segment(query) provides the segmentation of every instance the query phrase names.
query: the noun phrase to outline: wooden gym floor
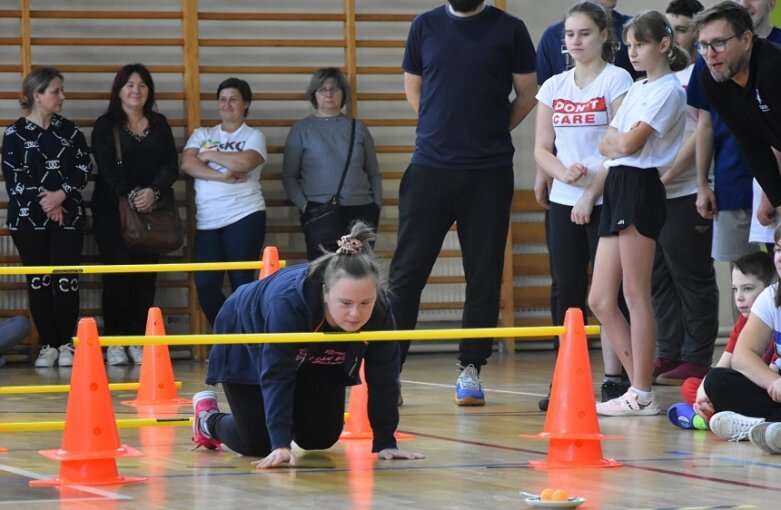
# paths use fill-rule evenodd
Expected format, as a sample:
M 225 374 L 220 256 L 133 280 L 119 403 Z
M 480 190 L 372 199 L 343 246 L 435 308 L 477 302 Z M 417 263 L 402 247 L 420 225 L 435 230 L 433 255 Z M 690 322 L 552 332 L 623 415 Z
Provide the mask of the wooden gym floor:
M 602 441 L 603 455 L 623 462 L 623 468 L 538 471 L 529 467 L 527 461 L 545 459 L 547 442 L 521 438 L 518 434 L 542 432 L 545 414 L 537 410 L 537 400 L 546 393 L 555 361 L 552 352 L 528 352 L 493 356 L 483 374 L 488 404 L 481 408 L 458 408 L 452 404 L 456 357 L 452 354 L 417 354 L 410 357 L 402 377 L 405 403 L 401 410 L 401 430 L 415 434 L 417 439 L 403 442 L 401 447 L 426 454 L 422 461 L 378 461 L 365 441 L 342 442 L 327 452 L 297 452 L 300 466 L 258 472 L 251 469 L 250 460 L 229 452 L 191 451 L 189 428 L 120 429 L 121 442 L 144 451 L 145 456 L 117 460 L 120 475 L 149 477 L 145 483 L 99 487 L 29 488 L 28 481 L 55 475 L 59 465 L 37 454 L 37 450 L 60 447 L 61 432 L 0 433 L 0 446 L 10 450 L 0 456 L 0 509 L 209 509 L 227 508 L 312 509 L 495 509 L 526 508 L 519 490 L 537 493 L 546 487 L 565 489 L 570 495 L 587 498 L 584 509 L 776 508 L 781 497 L 781 456 L 765 455 L 748 443 L 727 443 L 704 431 L 686 431 L 672 427 L 665 416 L 634 418 L 600 418 L 601 433 L 626 438 L 622 441 Z M 52 421 L 65 419 L 66 394 L 0 395 L 0 422 Z M 0 370 L 0 385 L 68 384 L 70 369 L 34 369 L 26 365 L 8 365 Z M 188 397 L 203 388 L 204 363 L 174 362 L 175 378 L 184 382 L 179 396 Z M 108 373 L 111 382 L 138 381 L 138 367 L 111 367 Z M 118 403 L 135 396 L 128 392 L 112 394 L 117 418 L 135 418 L 136 410 Z M 665 407 L 680 400 L 677 388 L 656 387 Z M 596 390 L 601 380 L 600 352 L 590 351 Z M 189 407 L 156 411 L 156 416 L 191 416 Z

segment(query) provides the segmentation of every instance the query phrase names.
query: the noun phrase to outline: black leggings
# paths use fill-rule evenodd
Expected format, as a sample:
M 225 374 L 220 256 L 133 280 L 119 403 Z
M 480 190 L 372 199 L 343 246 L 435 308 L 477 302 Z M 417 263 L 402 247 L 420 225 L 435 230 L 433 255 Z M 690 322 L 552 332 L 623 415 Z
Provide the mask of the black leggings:
M 343 427 L 345 407 L 345 386 L 321 376 L 322 371 L 303 365 L 297 372 L 293 406 L 293 439 L 299 447 L 305 450 L 321 450 L 329 448 L 337 442 Z M 206 424 L 212 436 L 226 445 L 232 450 L 243 455 L 265 457 L 273 450 L 266 423 L 263 398 L 260 385 L 228 383 L 223 382 L 222 386 L 233 414 L 221 413 L 210 416 Z
M 141 335 L 145 333 L 148 311 L 154 304 L 157 273 L 136 273 L 112 274 L 102 274 L 102 285 L 103 335 Z M 93 208 L 93 228 L 95 240 L 100 253 L 102 262 L 107 265 L 132 264 L 157 264 L 160 260 L 160 255 L 133 253 L 127 249 L 121 236 L 119 220 L 115 213 Z
M 734 370 L 725 368 L 713 368 L 708 373 L 704 381 L 706 393 L 712 402 L 716 412 L 725 411 L 732 411 L 747 416 L 764 418 L 771 422 L 781 422 L 781 404 L 772 400 L 765 389 L 758 386 L 742 374 Z
M 28 284 L 29 306 L 39 337 L 39 344 L 55 347 L 70 343 L 74 334 L 79 312 L 79 281 L 78 274 L 55 274 L 51 275 L 29 274 L 25 276 Z M 24 266 L 74 266 L 80 264 L 83 235 L 83 230 L 38 230 L 12 231 L 11 236 Z
M 581 308 L 584 318 L 588 317 L 588 311 L 586 307 L 589 279 L 589 263 L 593 263 L 599 238 L 598 229 L 602 208 L 598 205 L 593 208 L 590 222 L 585 225 L 578 225 L 571 221 L 572 206 L 551 202 L 549 212 L 549 248 L 551 252 L 552 273 L 556 274 L 557 301 L 554 313 L 554 324 L 563 325 L 566 312 L 569 308 Z

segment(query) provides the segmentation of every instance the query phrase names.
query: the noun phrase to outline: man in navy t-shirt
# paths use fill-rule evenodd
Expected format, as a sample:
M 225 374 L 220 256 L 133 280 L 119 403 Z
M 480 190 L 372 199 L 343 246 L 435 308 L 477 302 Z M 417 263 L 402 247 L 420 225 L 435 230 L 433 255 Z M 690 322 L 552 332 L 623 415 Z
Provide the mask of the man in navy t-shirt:
M 512 162 L 514 150 L 510 133 L 526 116 L 535 104 L 536 85 L 534 48 L 524 22 L 480 0 L 448 0 L 448 4 L 419 15 L 411 25 L 402 65 L 407 100 L 418 115 L 415 152 L 400 184 L 398 244 L 390 268 L 393 310 L 399 329 L 415 329 L 422 292 L 449 229 L 456 222 L 467 286 L 462 321 L 463 328 L 495 327 L 497 323 L 502 270 L 514 181 Z M 456 383 L 456 404 L 461 405 L 483 405 L 485 401 L 478 372 L 492 352 L 492 339 L 461 340 L 458 361 L 462 371 Z M 410 342 L 402 342 L 402 364 Z M 513 90 L 517 96 L 511 101 L 509 97 Z

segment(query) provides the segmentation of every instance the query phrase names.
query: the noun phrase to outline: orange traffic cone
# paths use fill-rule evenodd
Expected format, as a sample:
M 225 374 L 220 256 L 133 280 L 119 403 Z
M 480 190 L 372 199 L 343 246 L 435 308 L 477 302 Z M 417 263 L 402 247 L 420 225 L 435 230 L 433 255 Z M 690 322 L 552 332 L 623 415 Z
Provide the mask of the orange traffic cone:
M 620 463 L 612 459 L 603 459 L 600 440 L 621 439 L 602 435 L 599 431 L 588 350 L 582 311 L 575 308 L 569 308 L 565 317 L 565 332 L 560 338 L 560 348 L 557 358 L 551 390 L 550 401 L 543 432 L 536 435 L 522 435 L 521 437 L 549 439 L 550 443 L 547 459 L 543 461 L 530 461 L 529 464 L 538 469 L 604 467 L 621 467 Z
M 143 362 L 141 366 L 139 381 L 139 388 L 136 400 L 122 401 L 122 405 L 135 406 L 166 405 L 192 405 L 191 400 L 178 398 L 168 345 L 145 345 L 143 353 Z M 146 330 L 146 336 L 166 336 L 161 309 L 157 307 L 149 308 Z
M 346 421 L 345 428 L 339 439 L 373 439 L 373 432 L 368 417 L 368 387 L 365 378 L 363 361 L 359 370 L 361 385 L 352 386 L 350 390 L 350 397 L 347 415 L 350 415 Z M 396 439 L 414 439 L 415 435 L 396 431 L 394 435 Z
M 143 477 L 124 477 L 117 474 L 116 457 L 143 455 L 139 451 L 120 444 L 96 323 L 92 318 L 80 319 L 77 334 L 79 341 L 75 349 L 74 363 L 72 368 L 71 389 L 68 400 L 62 447 L 56 450 L 40 450 L 40 454 L 61 462 L 59 475 L 52 479 L 31 481 L 30 486 L 91 485 L 104 485 L 137 482 L 147 479 Z
M 259 279 L 262 279 L 272 274 L 281 269 L 278 250 L 275 246 L 267 246 L 264 250 L 262 260 L 263 264 L 259 273 Z

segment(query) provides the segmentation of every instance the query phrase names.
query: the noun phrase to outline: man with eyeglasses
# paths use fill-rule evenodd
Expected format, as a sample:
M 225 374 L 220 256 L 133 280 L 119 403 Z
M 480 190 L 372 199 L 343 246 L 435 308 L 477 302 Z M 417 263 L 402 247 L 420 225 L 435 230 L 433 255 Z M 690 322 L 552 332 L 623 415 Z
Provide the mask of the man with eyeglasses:
M 781 205 L 781 178 L 778 160 L 772 148 L 781 149 L 781 50 L 771 42 L 760 37 L 762 29 L 769 38 L 780 32 L 756 23 L 749 10 L 733 1 L 725 1 L 696 16 L 695 25 L 698 35 L 697 50 L 703 57 L 708 69 L 699 74 L 701 86 L 711 105 L 711 113 L 717 113 L 738 142 L 753 174 L 765 193 L 771 204 L 758 212 L 760 223 L 770 224 Z M 752 12 L 761 19 L 763 11 L 755 8 Z M 775 5 L 775 0 L 767 4 L 767 14 Z
M 781 217 L 775 216 L 771 223 L 764 225 L 760 222 L 759 217 L 766 217 L 768 213 L 773 213 L 774 209 L 765 195 L 756 179 L 752 179 L 753 193 L 751 226 L 749 234 L 749 242 L 757 244 L 765 244 L 771 253 L 774 240 L 775 229 L 781 222 Z M 776 0 L 741 0 L 742 5 L 747 9 L 752 19 L 755 35 L 772 42 L 781 47 L 781 29 L 770 24 L 770 15 L 776 5 Z

